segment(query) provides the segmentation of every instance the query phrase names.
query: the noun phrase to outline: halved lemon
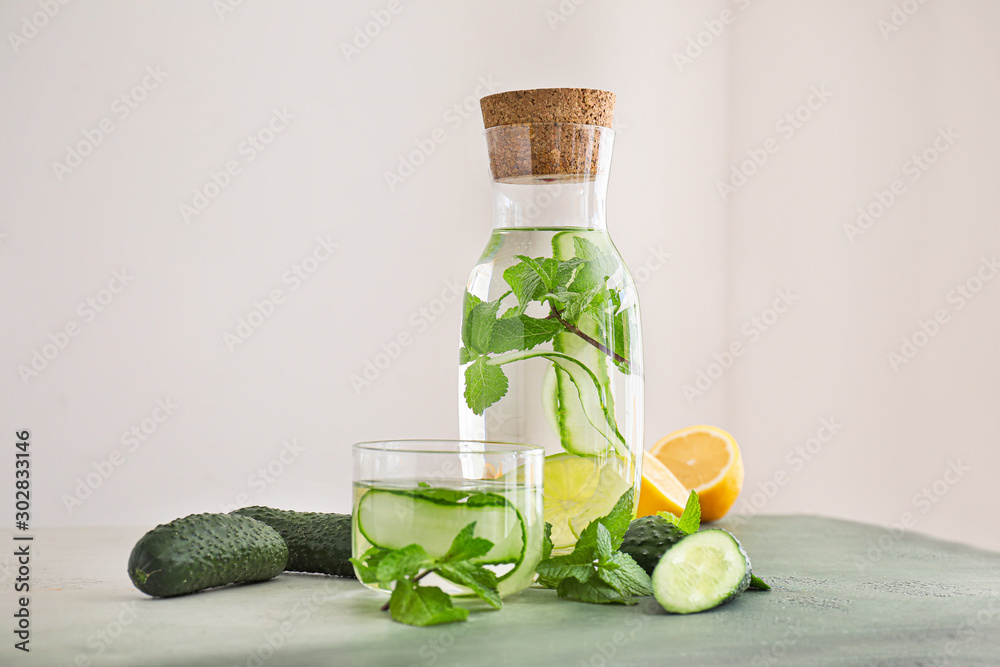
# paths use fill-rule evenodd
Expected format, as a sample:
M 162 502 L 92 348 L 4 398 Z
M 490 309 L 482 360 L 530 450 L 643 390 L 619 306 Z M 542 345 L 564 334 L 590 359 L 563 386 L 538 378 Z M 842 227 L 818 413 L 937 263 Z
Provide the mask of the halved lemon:
M 650 448 L 649 453 L 668 468 L 685 489 L 694 490 L 699 494 L 702 521 L 712 521 L 723 517 L 733 505 L 741 490 L 744 478 L 744 467 L 740 451 L 732 435 L 718 427 L 699 425 L 679 430 L 664 437 Z
M 637 517 L 648 516 L 660 511 L 667 511 L 679 516 L 683 511 L 689 491 L 663 463 L 648 452 L 643 451 L 642 476 L 638 506 Z

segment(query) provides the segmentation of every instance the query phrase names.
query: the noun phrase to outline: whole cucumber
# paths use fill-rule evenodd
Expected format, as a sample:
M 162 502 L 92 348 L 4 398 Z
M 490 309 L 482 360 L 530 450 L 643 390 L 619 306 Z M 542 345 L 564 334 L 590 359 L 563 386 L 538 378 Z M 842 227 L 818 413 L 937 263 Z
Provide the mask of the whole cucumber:
M 284 571 L 288 557 L 288 549 L 280 534 L 269 526 L 246 516 L 227 514 L 194 514 L 160 525 L 146 533 L 135 545 L 129 558 L 128 573 L 135 586 L 147 595 L 164 597 L 187 594 L 207 588 L 236 583 L 267 580 Z
M 351 556 L 351 514 L 288 511 L 259 506 L 252 506 L 235 510 L 233 514 L 251 517 L 268 525 L 277 531 L 288 545 L 289 557 L 285 571 L 320 573 L 344 577 L 355 577 L 354 569 L 349 560 Z

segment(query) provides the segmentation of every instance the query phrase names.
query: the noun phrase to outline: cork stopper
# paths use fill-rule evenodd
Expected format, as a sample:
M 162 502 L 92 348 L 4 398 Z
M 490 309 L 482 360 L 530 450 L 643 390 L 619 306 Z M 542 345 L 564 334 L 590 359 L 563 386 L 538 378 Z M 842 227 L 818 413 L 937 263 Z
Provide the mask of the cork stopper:
M 592 89 L 555 88 L 504 92 L 484 97 L 481 101 L 493 180 L 514 183 L 593 180 L 597 175 L 606 173 L 610 162 L 615 97 L 613 93 Z
M 529 123 L 569 123 L 585 125 L 598 125 L 612 129 L 615 101 L 615 95 L 610 92 L 592 89 L 568 88 L 551 88 L 511 91 L 490 95 L 481 99 L 481 106 L 486 128 Z

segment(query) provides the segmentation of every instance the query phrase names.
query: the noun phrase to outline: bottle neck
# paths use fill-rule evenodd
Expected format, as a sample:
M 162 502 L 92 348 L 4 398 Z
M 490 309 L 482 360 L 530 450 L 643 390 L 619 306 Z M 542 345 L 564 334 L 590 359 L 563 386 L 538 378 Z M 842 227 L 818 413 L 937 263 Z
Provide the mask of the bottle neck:
M 493 225 L 495 229 L 506 228 L 582 228 L 600 230 L 606 230 L 606 209 L 607 175 L 590 180 L 575 182 L 560 182 L 521 184 L 504 183 L 494 181 L 492 185 L 494 206 Z
M 609 171 L 613 147 L 614 131 L 607 127 L 566 123 L 528 123 L 490 127 L 485 133 L 490 160 L 494 209 L 494 228 L 565 228 L 606 229 L 606 199 Z

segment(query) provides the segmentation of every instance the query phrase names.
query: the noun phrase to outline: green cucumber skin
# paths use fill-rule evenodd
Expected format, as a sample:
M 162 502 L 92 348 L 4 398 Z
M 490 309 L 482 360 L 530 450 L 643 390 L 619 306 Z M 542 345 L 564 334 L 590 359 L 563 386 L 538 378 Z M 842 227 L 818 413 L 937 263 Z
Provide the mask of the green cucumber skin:
M 730 533 L 722 529 L 708 529 L 688 535 L 676 544 L 692 538 L 699 539 L 709 533 L 723 533 L 729 538 L 737 549 L 745 564 L 744 575 L 737 584 L 723 595 L 719 595 L 711 604 L 695 608 L 681 608 L 668 603 L 661 597 L 660 573 L 660 569 L 669 565 L 667 558 L 668 551 L 654 570 L 652 578 L 655 598 L 667 612 L 679 614 L 687 614 L 710 610 L 734 599 L 743 594 L 749 587 L 752 576 L 752 567 L 750 559 L 740 542 Z
M 654 569 L 666 551 L 687 535 L 676 526 L 660 516 L 650 515 L 632 521 L 624 536 L 620 550 L 630 555 L 647 574 L 652 575 Z
M 288 558 L 288 549 L 280 534 L 270 527 L 249 517 L 223 514 L 194 514 L 160 525 L 146 533 L 134 546 L 128 562 L 128 575 L 139 590 L 151 596 L 164 597 L 182 595 L 213 587 L 271 579 L 283 571 Z
M 342 577 L 355 578 L 353 566 L 349 560 L 352 554 L 351 531 L 351 514 L 288 511 L 261 506 L 252 506 L 235 510 L 233 514 L 250 517 L 266 524 L 278 532 L 287 544 L 289 556 L 285 571 L 319 573 Z

